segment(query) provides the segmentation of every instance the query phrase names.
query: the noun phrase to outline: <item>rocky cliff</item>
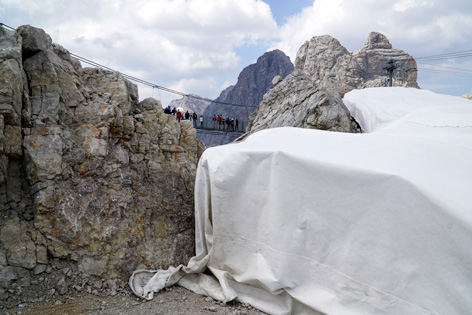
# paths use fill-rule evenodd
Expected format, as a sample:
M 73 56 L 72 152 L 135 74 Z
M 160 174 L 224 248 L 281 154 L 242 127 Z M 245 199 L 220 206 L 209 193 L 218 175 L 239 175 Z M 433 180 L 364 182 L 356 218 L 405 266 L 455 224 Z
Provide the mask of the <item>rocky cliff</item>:
M 349 111 L 343 102 L 338 92 L 331 88 L 324 88 L 317 85 L 315 80 L 308 74 L 300 70 L 296 70 L 283 80 L 277 76 L 274 80 L 274 87 L 265 94 L 263 100 L 256 111 L 252 114 L 247 133 L 240 140 L 244 139 L 247 135 L 264 129 L 288 126 L 332 131 L 349 132 L 360 132 L 359 126 L 351 116 Z
M 0 287 L 7 286 L 21 275 L 42 274 L 57 258 L 72 261 L 76 273 L 104 277 L 126 276 L 138 267 L 156 268 L 185 263 L 193 254 L 194 241 L 193 202 L 193 188 L 197 162 L 203 148 L 202 143 L 196 140 L 195 130 L 189 122 L 178 123 L 171 115 L 165 115 L 159 102 L 151 98 L 138 102 L 137 87 L 116 73 L 93 68 L 82 68 L 66 49 L 57 44 L 42 30 L 29 26 L 21 26 L 15 32 L 0 28 Z
M 284 126 L 289 126 L 346 132 L 359 132 L 360 128 L 342 102 L 342 96 L 351 89 L 381 86 L 386 86 L 389 79 L 389 75 L 386 70 L 393 63 L 396 68 L 392 74 L 394 84 L 409 87 L 418 87 L 417 82 L 416 63 L 412 56 L 401 50 L 393 49 L 387 38 L 379 33 L 371 32 L 363 48 L 353 53 L 348 52 L 335 38 L 327 35 L 314 37 L 302 45 L 297 54 L 294 72 L 283 80 L 279 77 L 274 79 L 272 89 L 267 92 L 257 110 L 251 115 L 246 135 L 242 139 L 248 135 L 259 130 Z

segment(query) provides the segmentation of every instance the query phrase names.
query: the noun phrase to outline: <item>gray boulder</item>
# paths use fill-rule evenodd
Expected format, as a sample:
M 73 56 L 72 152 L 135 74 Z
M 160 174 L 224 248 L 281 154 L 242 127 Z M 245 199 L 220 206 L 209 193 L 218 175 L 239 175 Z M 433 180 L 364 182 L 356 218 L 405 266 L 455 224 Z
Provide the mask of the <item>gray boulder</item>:
M 358 127 L 351 117 L 349 111 L 343 103 L 339 93 L 331 89 L 317 86 L 315 80 L 311 78 L 308 74 L 302 71 L 294 71 L 265 94 L 263 100 L 259 106 L 257 111 L 251 115 L 251 119 L 246 136 L 257 131 L 270 128 L 289 126 L 295 127 L 345 132 L 358 132 Z
M 44 51 L 50 49 L 52 45 L 52 40 L 50 36 L 42 29 L 38 28 L 28 25 L 25 25 L 18 27 L 17 32 L 23 39 L 23 48 L 22 53 L 27 56 L 29 56 L 40 51 Z

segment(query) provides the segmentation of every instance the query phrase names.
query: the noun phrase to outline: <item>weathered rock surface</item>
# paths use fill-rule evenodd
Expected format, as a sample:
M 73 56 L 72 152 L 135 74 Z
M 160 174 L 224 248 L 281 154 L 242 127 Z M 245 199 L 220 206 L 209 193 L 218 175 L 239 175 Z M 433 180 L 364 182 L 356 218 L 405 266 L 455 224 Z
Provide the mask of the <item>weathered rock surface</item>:
M 276 85 L 264 95 L 263 100 L 259 106 L 257 111 L 253 113 L 247 132 L 244 138 L 250 134 L 265 129 L 287 126 L 335 131 L 346 132 L 358 132 L 358 125 L 351 117 L 349 111 L 343 103 L 339 94 L 334 90 L 317 86 L 315 81 L 305 72 L 296 70 L 282 81 L 275 80 Z
M 52 43 L 51 38 L 43 30 L 28 26 L 21 26 L 14 32 L 0 27 L 0 285 L 7 285 L 21 275 L 49 273 L 52 258 L 75 261 L 80 274 L 107 277 L 128 277 L 130 272 L 141 266 L 150 269 L 185 263 L 192 256 L 194 243 L 193 188 L 197 162 L 204 148 L 202 143 L 196 140 L 196 131 L 189 122 L 178 123 L 172 116 L 164 114 L 160 103 L 152 98 L 138 102 L 138 88 L 117 73 L 91 68 L 83 68 L 63 46 Z M 66 280 L 57 287 L 61 294 L 67 290 Z
M 397 68 L 394 73 L 395 85 L 418 88 L 417 81 L 416 63 L 412 56 L 401 50 L 392 48 L 391 44 L 383 34 L 372 32 L 368 37 L 366 42 L 361 49 L 352 53 L 342 46 L 338 40 L 328 35 L 314 37 L 302 45 L 297 54 L 295 62 L 295 69 L 308 73 L 318 85 L 334 88 L 343 95 L 352 89 L 381 86 L 386 86 L 388 75 L 385 69 L 390 61 L 394 61 Z
M 385 86 L 390 77 L 384 69 L 392 59 L 397 67 L 394 82 L 398 85 L 413 87 L 418 87 L 416 80 L 416 63 L 410 55 L 398 49 L 394 49 L 386 37 L 380 33 L 372 32 L 361 50 L 351 53 L 334 38 L 328 35 L 314 37 L 302 45 L 297 54 L 294 72 L 283 80 L 276 76 L 272 83 L 274 87 L 265 94 L 263 100 L 256 111 L 252 114 L 247 130 L 247 134 L 268 128 L 287 126 L 346 132 L 361 132 L 360 128 L 342 102 L 342 95 L 352 89 L 381 86 Z

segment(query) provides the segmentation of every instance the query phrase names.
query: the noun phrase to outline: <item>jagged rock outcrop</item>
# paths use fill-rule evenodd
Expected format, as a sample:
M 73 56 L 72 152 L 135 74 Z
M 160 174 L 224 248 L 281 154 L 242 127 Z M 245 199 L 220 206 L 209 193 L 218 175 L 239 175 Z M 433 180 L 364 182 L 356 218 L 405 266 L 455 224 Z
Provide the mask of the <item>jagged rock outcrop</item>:
M 241 121 L 247 121 L 250 114 L 254 111 L 261 101 L 264 95 L 272 86 L 272 80 L 275 76 L 279 75 L 284 78 L 293 71 L 293 65 L 288 56 L 278 49 L 265 53 L 257 59 L 256 63 L 245 67 L 239 75 L 236 85 L 229 87 L 223 91 L 215 101 L 241 105 L 248 105 L 253 107 L 232 106 L 215 103 L 210 104 L 205 111 L 205 116 L 211 117 L 215 114 L 221 114 L 225 117 L 237 118 Z
M 151 98 L 138 102 L 137 87 L 117 73 L 93 68 L 83 68 L 61 45 L 53 44 L 50 37 L 42 30 L 29 26 L 21 26 L 15 32 L 0 28 L 0 217 L 0 287 L 6 285 L 28 270 L 35 274 L 43 272 L 53 258 L 62 258 L 77 262 L 78 271 L 84 274 L 105 277 L 127 276 L 139 266 L 155 268 L 187 262 L 192 255 L 194 246 L 193 189 L 197 162 L 204 148 L 202 143 L 196 140 L 196 132 L 190 122 L 179 123 L 170 115 L 163 114 L 161 103 Z
M 418 88 L 417 80 L 416 63 L 412 56 L 401 50 L 392 48 L 391 44 L 383 34 L 372 32 L 368 37 L 366 42 L 361 49 L 352 53 L 342 46 L 338 40 L 328 35 L 314 37 L 310 40 L 305 42 L 298 51 L 295 63 L 295 69 L 307 72 L 315 80 L 318 85 L 333 87 L 343 95 L 352 89 L 381 86 L 386 86 L 388 75 L 385 69 L 390 61 L 394 61 L 397 67 L 394 72 L 394 81 L 396 85 Z
M 240 138 L 244 139 L 247 135 L 262 129 L 286 126 L 290 126 L 347 132 L 359 132 L 360 128 L 342 102 L 342 96 L 347 92 L 353 89 L 380 86 L 385 86 L 390 77 L 384 69 L 392 59 L 396 65 L 395 83 L 411 87 L 418 87 L 416 80 L 416 64 L 412 56 L 398 49 L 394 49 L 386 37 L 379 33 L 371 32 L 362 50 L 351 53 L 334 38 L 327 35 L 314 37 L 302 45 L 297 54 L 294 73 L 283 80 L 274 77 L 274 87 L 267 93 L 258 108 L 251 116 L 246 135 Z
M 345 132 L 358 132 L 358 125 L 351 117 L 348 109 L 343 103 L 341 98 L 338 92 L 332 89 L 317 86 L 315 80 L 306 73 L 302 71 L 295 70 L 282 81 L 278 80 L 274 80 L 275 86 L 265 94 L 263 100 L 259 106 L 257 111 L 253 113 L 246 135 L 241 140 L 250 134 L 265 129 L 287 126 Z

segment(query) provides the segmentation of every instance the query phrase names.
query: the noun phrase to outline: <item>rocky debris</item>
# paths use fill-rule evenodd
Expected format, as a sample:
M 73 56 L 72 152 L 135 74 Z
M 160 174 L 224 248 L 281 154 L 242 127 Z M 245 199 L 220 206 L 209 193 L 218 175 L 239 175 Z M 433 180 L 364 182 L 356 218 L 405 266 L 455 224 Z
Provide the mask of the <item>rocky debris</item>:
M 277 85 L 266 93 L 257 111 L 253 113 L 246 135 L 241 140 L 250 134 L 264 129 L 288 126 L 324 130 L 346 132 L 358 132 L 358 125 L 351 117 L 349 111 L 343 103 L 339 93 L 330 89 L 317 86 L 315 82 L 307 73 L 300 71 L 295 71 L 282 81 L 276 80 Z
M 361 49 L 352 53 L 340 44 L 338 40 L 328 35 L 314 37 L 302 45 L 297 54 L 295 62 L 295 69 L 308 73 L 315 81 L 317 85 L 328 86 L 337 90 L 342 95 L 353 89 L 380 86 L 386 86 L 388 75 L 385 69 L 390 61 L 394 61 L 397 67 L 394 74 L 394 81 L 395 85 L 418 88 L 417 81 L 416 63 L 412 56 L 401 50 L 393 48 L 385 35 L 372 31 Z
M 61 295 L 67 294 L 68 288 L 66 281 L 65 282 L 65 277 L 62 277 L 57 283 L 55 288 L 57 292 Z
M 92 314 L 156 314 L 197 314 L 209 312 L 232 315 L 243 314 L 265 314 L 246 304 L 242 304 L 237 302 L 223 303 L 204 296 L 195 294 L 181 287 L 175 286 L 165 289 L 158 293 L 152 301 L 146 301 L 135 296 L 130 290 L 126 279 L 89 276 L 79 272 L 77 264 L 72 264 L 65 259 L 51 258 L 48 265 L 49 271 L 39 275 L 33 275 L 23 268 L 10 266 L 6 268 L 17 269 L 15 281 L 11 281 L 8 286 L 0 286 L 0 314 Z
M 21 296 L 27 290 L 45 290 L 54 296 L 66 294 L 76 289 L 119 294 L 122 283 L 115 279 L 127 279 L 136 268 L 156 269 L 186 263 L 194 253 L 193 185 L 198 160 L 204 148 L 190 122 L 179 123 L 172 117 L 163 113 L 161 103 L 151 98 L 139 102 L 137 87 L 117 73 L 93 68 L 83 68 L 64 47 L 54 43 L 43 30 L 27 25 L 12 31 L 0 27 L 0 284 L 2 299 L 10 301 L 15 294 Z M 103 279 L 101 287 L 95 287 L 87 280 L 95 277 Z
M 255 107 L 241 107 L 231 106 L 215 103 L 210 104 L 205 111 L 205 116 L 211 117 L 215 114 L 221 114 L 225 117 L 232 117 L 237 118 L 241 121 L 247 121 L 250 114 L 254 111 L 256 107 L 262 100 L 263 96 L 272 86 L 272 81 L 274 77 L 278 75 L 284 78 L 293 71 L 293 65 L 289 57 L 279 50 L 275 50 L 265 53 L 257 59 L 257 62 L 246 67 L 240 73 L 236 84 L 225 89 L 216 100 L 217 101 L 241 105 L 249 105 Z
M 119 288 L 117 295 L 113 296 L 102 292 L 95 294 L 89 294 L 84 290 L 80 291 L 70 290 L 66 295 L 61 295 L 53 289 L 40 296 L 26 296 L 22 299 L 12 299 L 0 304 L 0 314 L 7 314 L 103 314 L 118 314 L 129 315 L 152 314 L 195 314 L 212 313 L 226 315 L 257 315 L 266 314 L 248 305 L 236 302 L 222 303 L 191 292 L 180 287 L 174 286 L 161 291 L 152 301 L 139 300 L 128 290 Z M 3 294 L 9 294 L 0 288 L 0 302 Z
M 462 97 L 467 99 L 472 100 L 472 95 L 467 94 L 463 94 L 465 95 L 462 95 Z

